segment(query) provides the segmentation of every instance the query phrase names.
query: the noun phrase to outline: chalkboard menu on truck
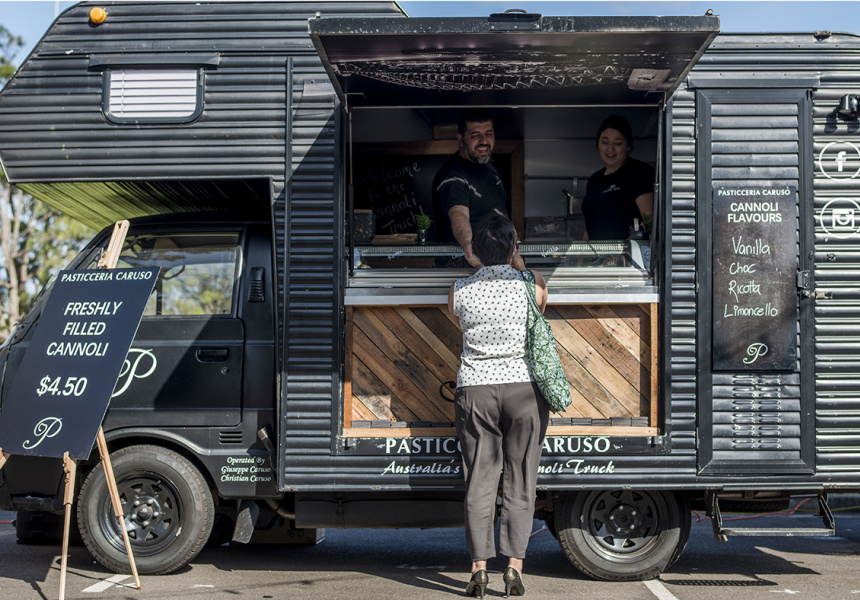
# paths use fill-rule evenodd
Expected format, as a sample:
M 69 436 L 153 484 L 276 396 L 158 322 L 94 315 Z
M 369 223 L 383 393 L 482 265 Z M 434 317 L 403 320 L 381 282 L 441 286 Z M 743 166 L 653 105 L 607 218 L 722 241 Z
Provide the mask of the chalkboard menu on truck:
M 31 341 L 0 412 L 0 445 L 5 453 L 60 458 L 66 451 L 75 459 L 88 459 L 113 390 L 158 275 L 158 268 L 125 269 L 61 271 L 41 314 Z
M 780 187 L 753 186 L 749 187 L 715 187 L 713 194 L 713 370 L 795 370 L 797 362 L 797 293 L 796 188 L 788 186 Z

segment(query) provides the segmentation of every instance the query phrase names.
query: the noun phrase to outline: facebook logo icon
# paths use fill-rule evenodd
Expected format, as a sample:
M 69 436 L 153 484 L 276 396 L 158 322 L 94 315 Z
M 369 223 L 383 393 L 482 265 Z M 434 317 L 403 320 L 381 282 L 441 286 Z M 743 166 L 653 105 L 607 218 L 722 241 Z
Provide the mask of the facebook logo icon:
M 825 145 L 818 157 L 818 168 L 825 177 L 833 179 L 851 178 L 860 177 L 860 148 L 851 142 L 843 141 L 834 141 Z

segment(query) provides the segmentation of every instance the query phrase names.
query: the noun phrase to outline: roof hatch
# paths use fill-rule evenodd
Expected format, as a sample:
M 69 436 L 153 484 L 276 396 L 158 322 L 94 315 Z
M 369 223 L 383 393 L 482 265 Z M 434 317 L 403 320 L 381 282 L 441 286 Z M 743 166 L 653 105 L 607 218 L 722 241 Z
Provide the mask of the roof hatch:
M 480 104 L 493 105 L 657 104 L 674 91 L 719 31 L 719 17 L 543 17 L 537 14 L 510 12 L 481 18 L 317 18 L 309 20 L 309 33 L 341 100 L 352 106 L 423 106 Z

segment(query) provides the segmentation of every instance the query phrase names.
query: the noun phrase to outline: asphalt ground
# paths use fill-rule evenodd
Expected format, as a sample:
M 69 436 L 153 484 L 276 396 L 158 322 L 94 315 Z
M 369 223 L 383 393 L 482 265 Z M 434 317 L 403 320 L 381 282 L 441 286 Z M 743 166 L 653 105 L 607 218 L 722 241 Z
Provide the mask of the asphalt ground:
M 131 577 L 106 571 L 80 546 L 70 548 L 65 599 L 151 599 L 204 598 L 208 600 L 273 598 L 343 600 L 390 598 L 414 600 L 462 596 L 468 577 L 469 559 L 461 529 L 435 530 L 327 530 L 323 542 L 310 547 L 261 544 L 245 546 L 228 545 L 206 548 L 192 564 L 169 576 L 141 576 L 142 590 L 134 589 Z M 837 506 L 835 537 L 732 537 L 726 542 L 715 541 L 709 518 L 693 512 L 690 541 L 679 561 L 656 581 L 611 583 L 588 580 L 572 566 L 541 521 L 535 521 L 525 567 L 527 594 L 530 598 L 609 600 L 774 600 L 776 594 L 824 600 L 860 597 L 860 512 Z M 0 513 L 0 600 L 58 597 L 60 574 L 60 548 L 58 544 L 38 545 L 17 544 L 11 521 L 15 513 Z M 821 527 L 821 521 L 801 505 L 792 515 L 724 515 L 726 526 Z M 501 577 L 505 562 L 497 558 L 490 562 L 491 580 L 488 598 L 503 596 Z

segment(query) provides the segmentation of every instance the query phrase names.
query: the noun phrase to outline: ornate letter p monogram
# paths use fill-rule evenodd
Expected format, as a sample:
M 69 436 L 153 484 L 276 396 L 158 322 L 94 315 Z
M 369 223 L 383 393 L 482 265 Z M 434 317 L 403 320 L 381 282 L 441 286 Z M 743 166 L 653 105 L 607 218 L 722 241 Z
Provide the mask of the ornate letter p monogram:
M 754 343 L 747 347 L 747 354 L 752 358 L 746 358 L 742 360 L 746 364 L 751 364 L 755 362 L 759 357 L 765 355 L 768 351 L 768 347 L 763 343 Z
M 27 439 L 22 446 L 26 449 L 32 449 L 40 445 L 44 439 L 56 436 L 62 428 L 62 419 L 55 417 L 46 417 L 37 423 L 36 427 L 34 429 L 34 434 L 39 438 L 33 444 Z

